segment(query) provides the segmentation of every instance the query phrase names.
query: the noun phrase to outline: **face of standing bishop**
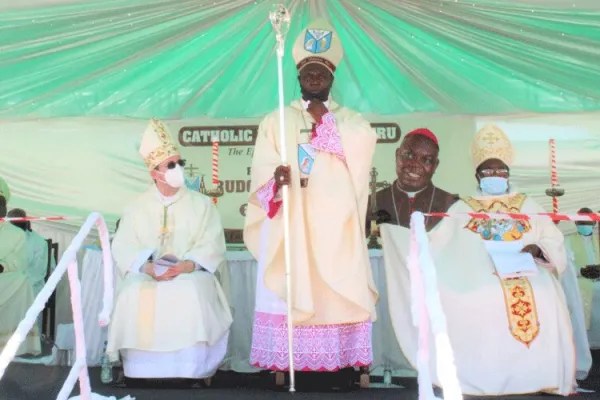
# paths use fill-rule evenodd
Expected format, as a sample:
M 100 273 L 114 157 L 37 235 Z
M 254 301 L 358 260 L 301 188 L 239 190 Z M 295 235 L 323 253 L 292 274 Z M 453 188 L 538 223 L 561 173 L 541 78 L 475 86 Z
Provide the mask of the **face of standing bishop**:
M 326 67 L 321 64 L 315 63 L 311 63 L 302 68 L 299 72 L 298 79 L 300 84 L 302 96 L 305 101 L 309 101 L 315 99 L 325 102 L 328 100 L 330 92 L 334 79 L 333 75 Z

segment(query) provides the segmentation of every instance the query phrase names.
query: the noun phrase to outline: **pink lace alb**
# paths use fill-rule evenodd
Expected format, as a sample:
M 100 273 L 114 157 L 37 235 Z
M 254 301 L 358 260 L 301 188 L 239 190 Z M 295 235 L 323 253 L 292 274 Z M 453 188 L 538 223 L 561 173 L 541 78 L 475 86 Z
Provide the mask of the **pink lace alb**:
M 359 323 L 332 325 L 298 326 L 294 327 L 294 353 L 295 371 L 311 371 L 330 372 L 349 367 L 365 367 L 372 364 L 371 332 L 373 324 L 369 321 Z M 287 327 L 287 320 L 285 315 L 255 312 L 250 362 L 253 366 L 269 370 L 284 371 L 289 371 Z

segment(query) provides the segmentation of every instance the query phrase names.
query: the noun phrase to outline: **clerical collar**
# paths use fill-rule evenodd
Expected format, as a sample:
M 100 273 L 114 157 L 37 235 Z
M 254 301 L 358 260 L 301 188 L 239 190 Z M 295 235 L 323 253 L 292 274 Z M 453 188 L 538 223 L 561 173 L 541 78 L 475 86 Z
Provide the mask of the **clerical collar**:
M 156 186 L 155 184 L 154 186 L 154 191 L 158 198 L 162 202 L 164 206 L 169 206 L 179 200 L 182 194 L 182 192 L 183 188 L 181 188 L 172 196 L 166 196 L 161 193 Z
M 405 193 L 408 197 L 412 199 L 416 197 L 419 194 L 426 190 L 429 186 L 430 185 L 427 185 L 423 188 L 420 190 L 413 192 L 409 192 L 401 188 L 397 179 L 395 185 L 400 192 Z
M 301 99 L 302 106 L 303 110 L 305 110 L 306 111 L 310 102 L 311 101 L 306 101 L 303 99 Z M 322 104 L 326 105 L 324 106 L 329 109 L 329 100 L 328 100 Z

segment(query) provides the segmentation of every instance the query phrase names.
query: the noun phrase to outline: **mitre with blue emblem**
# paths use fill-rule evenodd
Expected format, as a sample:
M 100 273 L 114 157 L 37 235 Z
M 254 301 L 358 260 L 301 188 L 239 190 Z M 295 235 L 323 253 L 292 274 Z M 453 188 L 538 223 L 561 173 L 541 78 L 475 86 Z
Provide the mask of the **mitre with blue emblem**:
M 301 33 L 295 43 L 292 51 L 294 60 L 299 71 L 307 65 L 313 63 L 318 63 L 324 65 L 332 73 L 334 73 L 343 56 L 343 50 L 340 39 L 330 24 L 324 20 L 317 20 L 308 25 Z

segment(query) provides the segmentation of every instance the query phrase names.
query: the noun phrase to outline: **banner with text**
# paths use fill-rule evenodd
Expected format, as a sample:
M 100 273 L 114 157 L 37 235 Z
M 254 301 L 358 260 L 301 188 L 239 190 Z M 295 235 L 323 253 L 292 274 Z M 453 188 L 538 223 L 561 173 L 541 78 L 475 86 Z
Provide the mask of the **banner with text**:
M 228 243 L 241 243 L 243 226 L 250 186 L 250 170 L 258 129 L 258 120 L 254 123 L 246 121 L 238 123 L 231 121 L 218 125 L 204 121 L 182 120 L 180 121 L 167 121 L 171 131 L 180 145 L 182 156 L 186 161 L 186 181 L 188 188 L 198 191 L 215 198 L 227 235 Z M 464 154 L 468 164 L 468 156 L 467 147 L 472 136 L 474 124 L 472 118 L 422 118 L 408 116 L 404 118 L 385 120 L 381 119 L 371 120 L 371 124 L 378 136 L 378 143 L 373 163 L 373 182 L 379 188 L 389 184 L 395 179 L 395 151 L 400 144 L 403 134 L 413 129 L 424 126 L 433 130 L 440 137 L 441 159 L 445 154 L 456 154 L 451 148 L 455 148 L 457 141 L 451 139 L 455 135 L 460 135 Z M 452 160 L 453 168 L 461 165 Z M 445 143 L 449 148 L 444 152 Z

